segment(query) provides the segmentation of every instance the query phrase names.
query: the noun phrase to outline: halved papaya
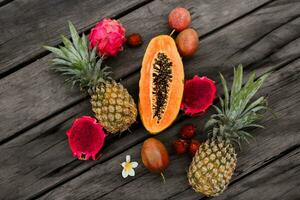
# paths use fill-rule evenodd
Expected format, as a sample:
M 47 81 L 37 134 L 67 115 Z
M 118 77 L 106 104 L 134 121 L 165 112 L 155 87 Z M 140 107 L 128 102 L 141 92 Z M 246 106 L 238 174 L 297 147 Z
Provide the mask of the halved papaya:
M 177 116 L 178 115 L 183 94 L 184 84 L 184 72 L 182 60 L 179 54 L 173 38 L 167 35 L 160 35 L 151 40 L 147 48 L 143 59 L 139 84 L 139 112 L 143 123 L 145 127 L 150 133 L 155 134 L 160 132 L 170 126 Z

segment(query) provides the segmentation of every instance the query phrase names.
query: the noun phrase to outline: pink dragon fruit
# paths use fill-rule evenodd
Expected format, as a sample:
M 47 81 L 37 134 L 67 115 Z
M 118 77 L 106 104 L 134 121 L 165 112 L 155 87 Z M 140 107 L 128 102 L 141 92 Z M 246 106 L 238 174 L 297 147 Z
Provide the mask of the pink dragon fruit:
M 185 114 L 188 115 L 194 115 L 200 113 L 205 112 L 205 110 L 211 106 L 215 97 L 216 93 L 216 87 L 213 80 L 210 79 L 204 76 L 202 77 L 195 75 L 193 79 L 185 81 L 183 99 L 181 105 L 181 109 L 184 110 Z
M 97 47 L 98 55 L 101 56 L 116 56 L 119 51 L 123 50 L 123 44 L 124 44 L 126 40 L 125 35 L 125 29 L 122 25 L 121 23 L 116 20 L 108 19 L 105 18 L 99 22 L 98 22 L 94 28 L 93 27 L 89 36 L 90 46 L 92 48 Z
M 106 136 L 103 130 L 101 125 L 97 123 L 96 119 L 93 118 L 88 116 L 84 116 L 80 118 L 78 118 L 73 122 L 72 126 L 67 132 L 68 139 L 70 148 L 73 154 L 73 156 L 77 156 L 79 160 L 80 159 L 83 160 L 88 160 L 91 156 L 93 160 L 96 160 L 96 154 L 100 151 L 104 144 L 105 138 Z

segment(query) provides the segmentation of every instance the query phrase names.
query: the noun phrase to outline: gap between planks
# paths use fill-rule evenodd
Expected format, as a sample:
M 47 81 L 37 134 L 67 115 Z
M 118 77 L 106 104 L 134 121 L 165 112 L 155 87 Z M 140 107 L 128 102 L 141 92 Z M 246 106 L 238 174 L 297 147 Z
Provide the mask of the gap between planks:
M 0 0 L 0 7 L 4 6 L 9 3 L 10 3 L 15 0 Z
M 227 26 L 228 26 L 238 21 L 243 19 L 245 17 L 257 11 L 271 3 L 277 1 L 275 0 L 270 0 L 261 5 L 249 11 L 233 20 L 228 22 L 207 33 L 202 35 L 202 36 L 199 37 L 199 39 L 203 39 L 210 36 L 211 35 L 215 33 L 216 33 L 221 30 Z

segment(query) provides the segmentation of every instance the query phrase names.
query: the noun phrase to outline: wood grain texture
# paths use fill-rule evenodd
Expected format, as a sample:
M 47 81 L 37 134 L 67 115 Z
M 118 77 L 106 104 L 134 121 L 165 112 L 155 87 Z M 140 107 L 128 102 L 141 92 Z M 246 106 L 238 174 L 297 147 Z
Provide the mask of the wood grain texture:
M 4 191 L 8 190 L 7 199 L 14 199 L 18 197 L 29 197 L 33 195 L 42 193 L 50 188 L 55 188 L 82 173 L 93 171 L 101 165 L 91 168 L 97 164 L 101 163 L 140 142 L 147 137 L 146 133 L 142 128 L 117 140 L 111 142 L 109 147 L 105 148 L 103 159 L 96 162 L 81 162 L 70 157 L 70 153 L 65 141 L 65 131 L 69 127 L 74 115 L 88 114 L 89 104 L 87 100 L 78 105 L 80 109 L 69 108 L 64 114 L 59 112 L 64 106 L 57 110 L 54 100 L 52 106 L 57 112 L 52 112 L 45 102 L 44 117 L 52 113 L 60 113 L 11 141 L 1 146 L 0 154 L 8 164 L 0 168 L 1 180 L 0 188 Z M 202 47 L 195 57 L 190 60 L 185 60 L 187 77 L 191 77 L 194 73 L 201 74 L 207 73 L 212 78 L 216 78 L 219 69 L 228 77 L 232 76 L 232 65 L 241 62 L 248 66 L 248 70 L 256 68 L 261 73 L 267 70 L 276 68 L 294 60 L 299 56 L 299 33 L 297 32 L 299 25 L 296 13 L 298 3 L 285 3 L 288 1 L 282 1 L 270 5 L 236 22 L 224 29 L 218 31 L 201 41 Z M 139 76 L 137 72 L 122 82 L 130 88 L 130 92 L 137 98 L 137 84 Z M 177 186 L 178 191 L 168 191 L 167 195 L 176 197 L 176 194 L 185 191 L 186 197 L 192 197 L 195 193 L 184 186 Z M 62 81 L 48 98 L 54 98 L 54 92 L 58 93 L 64 82 L 58 78 L 53 82 Z M 78 198 L 93 197 L 93 193 L 89 194 L 88 189 L 83 193 L 78 194 Z M 27 81 L 35 80 L 35 76 L 25 79 L 19 78 L 19 85 L 26 84 Z M 104 187 L 104 193 L 96 194 L 100 196 L 115 189 L 113 185 Z M 30 90 L 26 93 L 37 96 L 42 91 L 36 86 L 36 90 Z M 21 97 L 20 92 L 35 82 L 33 81 L 21 90 L 15 92 L 13 97 Z M 175 163 L 188 163 L 188 157 L 183 157 Z M 97 184 L 98 178 L 87 179 L 80 177 L 85 180 Z M 179 125 L 171 129 L 173 138 Z M 78 92 L 74 92 L 76 101 L 80 101 L 82 97 L 78 98 Z M 113 172 L 117 173 L 119 181 L 120 169 L 115 168 Z M 5 104 L 16 99 L 11 97 L 6 99 Z M 277 21 L 271 24 L 273 14 Z M 35 109 L 41 109 L 38 100 Z M 13 80 L 0 85 L 13 84 Z M 38 83 L 43 89 L 43 80 Z M 30 122 L 41 120 L 37 117 Z M 152 180 L 152 175 L 144 174 Z M 65 87 L 64 91 L 68 92 L 69 88 Z M 20 106 L 16 111 L 24 109 Z M 251 30 L 257 30 L 253 35 Z M 54 123 L 47 123 L 53 119 Z M 125 157 L 119 158 L 122 162 Z M 174 171 L 184 174 L 183 171 Z M 96 191 L 99 186 L 94 186 Z M 248 22 L 252 26 L 246 26 Z M 181 175 L 181 181 L 185 177 Z M 24 121 L 26 117 L 18 122 Z M 264 20 L 261 23 L 258 19 Z M 8 168 L 12 169 L 7 173 Z M 14 159 L 14 155 L 19 155 Z M 23 171 L 23 167 L 28 170 Z M 105 180 L 110 180 L 109 176 Z M 278 14 L 274 15 L 275 10 Z M 30 69 L 27 74 L 29 77 Z M 28 103 L 27 107 L 32 106 Z M 7 119 L 6 123 L 11 122 Z M 252 56 L 249 59 L 248 54 Z
M 134 143 L 137 141 L 141 141 L 147 137 L 146 133 L 147 132 L 142 129 L 141 131 L 134 131 L 134 132 L 131 136 L 133 135 L 134 140 L 127 138 L 129 136 L 125 136 L 128 140 L 125 139 L 120 141 L 116 141 L 115 146 L 116 144 L 116 149 L 119 153 L 124 147 L 124 141 L 126 141 L 129 143 Z M 68 164 L 62 168 L 66 169 L 67 170 L 63 170 L 62 169 L 63 173 L 51 174 L 56 178 L 61 179 L 59 178 L 65 179 L 65 177 L 69 176 L 69 175 L 77 172 L 77 171 L 76 167 L 74 171 L 72 168 L 69 172 L 69 166 L 73 166 L 69 164 Z M 65 151 L 65 153 L 67 148 L 65 144 L 64 146 L 57 147 L 59 146 L 56 146 L 53 150 L 53 154 L 57 154 L 55 152 L 60 151 L 58 152 Z M 63 158 L 64 156 L 66 161 L 71 159 L 65 156 L 70 156 L 67 154 L 61 155 Z M 107 152 L 110 152 L 115 153 L 115 151 L 112 151 L 110 147 L 108 147 Z M 33 176 L 36 172 L 33 171 L 32 173 L 28 174 L 28 176 Z M 282 148 L 288 147 L 289 144 L 284 144 Z M 178 129 L 180 125 L 176 125 L 174 130 Z M 172 130 L 172 138 L 176 132 Z M 192 191 L 188 191 L 190 192 L 192 196 L 195 195 Z M 28 163 L 28 165 L 35 165 L 35 163 Z M 39 182 L 47 181 L 48 180 L 39 180 Z M 59 134 L 63 134 L 62 132 L 59 131 L 58 135 Z M 174 166 L 178 167 L 178 165 L 174 163 Z M 195 119 L 194 122 L 199 120 L 200 119 Z M 64 159 L 62 158 L 58 160 L 62 161 Z M 28 158 L 23 159 L 27 161 Z M 245 164 L 247 161 L 247 159 L 245 159 Z M 174 190 L 178 189 L 179 188 L 174 188 Z M 284 91 L 287 88 L 283 88 Z M 285 115 L 281 117 L 285 118 Z M 39 149 L 42 147 L 36 147 Z M 50 156 L 46 156 L 50 158 L 52 157 Z M 174 192 L 179 192 L 177 191 L 171 191 Z M 275 80 L 273 76 L 272 81 L 273 79 Z M 287 101 L 287 98 L 284 100 Z M 279 88 L 282 86 L 278 86 Z M 56 137 L 58 136 L 54 136 L 52 137 Z M 274 147 L 270 147 L 271 149 Z M 177 162 L 181 162 L 183 161 L 179 161 Z M 45 169 L 43 170 L 47 172 Z M 52 181 L 54 180 L 56 179 L 52 179 Z M 86 194 L 82 194 L 83 196 Z M 44 157 L 42 154 L 41 157 L 42 155 L 44 159 Z M 17 167 L 19 164 L 18 162 Z M 58 165 L 55 164 L 57 167 Z M 289 110 L 286 111 L 289 112 Z M 283 51 L 282 54 L 284 53 Z M 37 142 L 40 143 L 42 142 Z M 255 153 L 254 156 L 256 155 Z M 37 187 L 36 185 L 35 188 Z
M 68 0 L 64 1 L 58 0 L 54 0 L 50 1 L 44 0 L 37 1 L 33 0 L 26 1 L 22 0 L 16 0 L 0 8 L 0 21 L 1 25 L 0 42 L 0 74 L 6 72 L 19 65 L 23 65 L 27 62 L 33 62 L 36 58 L 41 56 L 47 52 L 41 46 L 46 44 L 51 45 L 56 45 L 60 43 L 60 34 L 65 34 L 69 36 L 69 33 L 67 25 L 67 20 L 72 21 L 76 26 L 80 32 L 85 31 L 92 27 L 96 22 L 104 17 L 114 17 L 140 4 L 142 5 L 148 0 L 143 0 L 141 1 L 135 0 L 127 2 L 117 0 L 111 1 L 99 0 L 88 0 L 84 1 L 76 0 Z
M 58 112 L 68 106 L 75 104 L 84 98 L 77 89 L 70 90 L 70 86 L 64 84 L 63 78 L 49 69 L 48 61 L 52 56 L 51 54 L 0 80 L 0 102 L 2 106 L 0 109 L 0 118 L 3 119 L 0 125 L 0 130 L 3 134 L 0 135 L 0 141 L 4 140 L 13 136 L 21 134 L 21 132 L 51 115 Z M 119 56 L 113 59 L 109 63 L 113 68 L 114 73 L 116 80 L 129 74 L 134 70 L 138 70 L 141 62 L 141 58 L 148 41 L 156 34 L 163 32 L 167 32 L 166 17 L 168 11 L 175 7 L 176 3 L 197 11 L 192 14 L 194 19 L 193 26 L 198 27 L 200 33 L 208 33 L 214 30 L 223 24 L 228 22 L 253 9 L 266 1 L 245 1 L 239 5 L 239 9 L 231 9 L 229 1 L 223 1 L 224 8 L 218 5 L 220 1 L 214 0 L 209 3 L 206 1 L 202 1 L 203 3 L 191 3 L 191 1 L 174 1 L 174 3 L 155 1 L 135 11 L 137 15 L 131 14 L 120 19 L 127 28 L 128 31 L 137 31 L 137 23 L 143 15 L 142 25 L 148 22 L 147 26 L 151 31 L 145 28 L 140 28 L 139 32 L 147 39 L 141 48 L 126 50 Z M 207 22 L 203 23 L 201 19 L 202 13 L 206 13 Z M 193 67 L 198 72 L 201 64 L 203 60 Z M 236 5 L 236 1 L 232 0 L 231 4 Z M 206 10 L 214 11 L 209 14 Z M 165 14 L 161 17 L 160 11 Z M 292 16 L 294 11 L 290 11 Z M 200 25 L 202 24 L 209 24 L 211 25 Z M 13 124 L 19 124 L 15 127 Z M 195 74 L 195 71 L 190 72 Z M 202 55 L 198 54 L 197 57 Z
M 300 129 L 297 122 L 299 117 L 300 111 L 297 107 L 300 102 L 299 89 L 297 89 L 299 82 L 299 74 L 300 58 L 276 72 L 273 72 L 260 93 L 265 94 L 269 96 L 269 105 L 272 110 L 277 116 L 275 119 L 272 115 L 264 119 L 263 123 L 267 128 L 262 130 L 258 129 L 251 132 L 254 133 L 255 139 L 249 146 L 244 146 L 242 151 L 238 155 L 238 166 L 236 170 L 232 182 L 238 181 L 233 184 L 239 184 L 238 180 L 242 177 L 266 165 L 281 156 L 285 155 L 285 152 L 300 145 L 300 139 L 299 135 Z M 170 198 L 171 200 L 187 198 L 188 199 L 199 199 L 200 196 L 195 194 L 195 193 L 192 189 L 188 188 L 181 193 L 179 192 Z
M 215 199 L 219 200 L 240 199 L 246 200 L 259 199 L 278 199 L 291 200 L 300 199 L 300 194 L 299 190 L 300 184 L 300 148 L 297 149 L 288 154 L 271 164 L 266 167 L 261 169 L 255 173 L 248 176 L 232 186 L 221 196 Z
M 57 45 L 60 41 L 58 36 L 63 33 L 69 35 L 66 24 L 66 20 L 70 20 L 77 26 L 80 31 L 86 31 L 90 28 L 99 20 L 103 17 L 114 17 L 132 7 L 150 1 L 131 1 L 128 3 L 116 0 L 112 1 L 97 1 L 93 0 L 83 1 L 36 1 L 27 1 L 18 0 L 0 9 L 0 13 L 4 13 L 0 17 L 0 22 L 3 22 L 3 31 L 0 40 L 0 67 L 0 74 L 9 70 L 15 67 L 19 68 L 28 62 L 33 62 L 35 58 L 43 56 L 46 52 L 41 46 L 45 44 L 52 45 Z M 140 9 L 128 16 L 128 23 L 123 23 L 129 32 L 141 32 L 146 42 L 154 35 L 166 33 L 170 32 L 166 25 L 166 18 L 171 8 L 175 7 L 179 5 L 184 6 L 190 10 L 194 21 L 202 21 L 196 24 L 195 28 L 200 28 L 202 34 L 234 19 L 237 15 L 242 14 L 256 7 L 268 1 L 265 0 L 240 1 L 236 0 L 208 1 L 195 2 L 191 1 L 184 2 L 176 0 L 171 2 L 166 0 L 153 3 L 146 9 Z M 143 55 L 140 50 L 132 50 L 130 55 L 123 53 L 123 60 L 117 63 L 122 66 L 124 59 L 128 62 L 129 58 L 139 58 Z M 237 8 L 233 9 L 231 5 L 235 5 L 238 4 Z M 149 27 L 153 27 L 151 31 L 147 31 Z M 38 19 L 33 19 L 38 15 Z
M 285 155 L 278 160 L 271 164 L 264 167 L 260 168 L 251 175 L 247 176 L 230 186 L 223 194 L 218 197 L 212 198 L 211 199 L 221 200 L 226 199 L 241 199 L 245 200 L 262 199 L 277 199 L 294 200 L 300 198 L 299 187 L 300 185 L 299 180 L 299 148 L 298 148 L 287 155 Z M 180 192 L 172 197 L 167 199 L 174 200 L 188 199 L 191 200 L 199 200 L 199 195 L 193 191 L 189 188 L 184 191 L 185 192 Z M 210 199 L 204 197 L 200 199 Z
M 55 199 L 59 198 L 66 199 L 82 199 L 86 198 L 93 199 L 117 199 L 120 197 L 127 199 L 163 199 L 173 197 L 179 192 L 188 190 L 192 193 L 191 196 L 185 195 L 186 199 L 193 197 L 198 200 L 202 195 L 195 195 L 193 191 L 189 188 L 186 176 L 186 172 L 190 162 L 189 156 L 175 155 L 171 147 L 172 143 L 175 139 L 180 126 L 187 123 L 192 123 L 198 126 L 198 128 L 202 127 L 203 120 L 199 123 L 201 117 L 190 118 L 179 123 L 155 137 L 164 142 L 171 155 L 171 164 L 164 173 L 167 181 L 164 185 L 160 176 L 150 173 L 142 166 L 136 169 L 137 175 L 131 178 L 123 179 L 120 173 L 122 168 L 118 165 L 125 159 L 125 155 L 131 155 L 133 160 L 137 161 L 141 164 L 140 154 L 141 144 L 136 145 L 104 163 L 96 166 L 89 171 L 77 177 L 71 181 L 53 190 L 40 199 Z M 259 168 L 272 160 L 283 152 L 294 146 L 300 146 L 300 139 L 298 123 L 298 119 L 300 115 L 300 109 L 295 109 L 300 103 L 300 97 L 291 98 L 291 96 L 300 92 L 299 86 L 300 86 L 299 72 L 300 60 L 297 60 L 289 65 L 273 73 L 268 80 L 259 93 L 260 95 L 270 93 L 269 102 L 273 110 L 279 117 L 275 119 L 269 115 L 261 122 L 268 128 L 264 129 L 256 129 L 251 132 L 255 136 L 256 141 L 245 147 L 238 157 L 238 167 L 235 174 L 234 180 Z
M 223 73 L 228 79 L 232 79 L 232 67 L 241 63 L 246 66 L 246 70 L 256 70 L 261 73 L 264 71 L 277 68 L 285 65 L 300 57 L 299 51 L 300 47 L 300 35 L 299 31 L 300 25 L 300 18 L 297 10 L 300 9 L 300 3 L 294 4 L 287 3 L 290 1 L 278 1 L 268 5 L 240 20 L 226 27 L 212 35 L 200 41 L 201 48 L 192 59 L 184 60 L 185 70 L 185 79 L 192 78 L 195 74 L 208 76 L 214 80 L 219 72 Z M 127 85 L 129 85 L 131 93 L 135 98 L 138 94 L 138 84 L 139 74 L 135 74 L 122 81 Z M 274 18 L 276 18 L 276 23 L 266 23 Z
M 117 74 L 122 73 L 127 75 L 139 70 L 144 53 L 151 38 L 161 34 L 169 34 L 171 31 L 167 24 L 167 18 L 170 11 L 175 7 L 180 6 L 184 7 L 190 11 L 192 19 L 190 26 L 196 30 L 201 37 L 204 37 L 227 25 L 232 22 L 270 2 L 265 0 L 246 1 L 230 0 L 209 0 L 193 1 L 171 0 L 173 1 L 163 0 L 158 2 L 154 2 L 147 5 L 147 9 L 139 9 L 129 14 L 124 17 L 124 24 L 132 34 L 134 32 L 141 33 L 144 43 L 140 48 L 126 48 L 115 60 L 111 59 L 108 64 L 115 67 L 115 73 Z M 124 64 L 130 67 L 124 72 Z M 175 32 L 174 36 L 176 36 Z
M 110 137 L 106 141 L 101 159 L 97 161 L 89 161 L 83 162 L 72 157 L 68 145 L 66 134 L 66 130 L 70 127 L 72 122 L 76 117 L 84 115 L 91 115 L 86 111 L 90 109 L 88 102 L 83 102 L 70 109 L 64 111 L 32 129 L 19 137 L 1 146 L 2 151 L 1 153 L 2 159 L 0 172 L 0 199 L 24 199 L 29 198 L 38 194 L 49 188 L 62 183 L 67 180 L 79 174 L 89 170 L 93 166 L 103 162 L 130 147 L 135 143 L 140 143 L 143 137 L 139 134 L 144 134 L 146 131 L 139 131 L 134 134 L 115 136 L 115 139 Z
M 179 167 L 189 162 L 189 158 L 184 156 L 180 157 L 174 156 L 171 146 L 171 141 L 177 133 L 178 129 L 183 123 L 183 122 L 178 124 L 178 126 L 173 126 L 158 137 L 160 140 L 167 144 L 167 148 L 171 154 L 171 165 L 164 173 L 166 180 L 166 184 L 163 184 L 161 176 L 150 174 L 142 165 L 140 157 L 141 143 L 119 154 L 112 159 L 94 167 L 89 171 L 67 183 L 51 191 L 40 199 L 54 199 L 59 198 L 66 199 L 70 198 L 79 199 L 83 199 L 87 198 L 92 199 L 111 199 L 113 198 L 118 199 L 121 197 L 125 199 L 157 199 L 158 194 L 162 199 L 167 196 L 175 190 L 183 190 L 187 185 L 185 175 L 185 168 Z M 131 155 L 132 160 L 137 161 L 140 165 L 136 170 L 136 176 L 125 179 L 122 178 L 121 173 L 122 168 L 119 164 L 124 161 L 126 155 Z M 194 122 L 195 118 L 190 118 L 184 122 Z M 112 197 L 108 194 L 116 192 L 116 196 Z M 146 135 L 147 133 L 144 129 L 142 134 Z M 122 192 L 117 191 L 121 188 Z
M 70 126 L 71 120 L 63 122 L 79 112 L 79 115 L 86 114 L 89 109 L 89 104 L 86 100 L 84 103 L 86 107 L 82 106 L 82 110 L 73 112 L 71 107 L 69 113 L 58 115 L 54 124 L 49 123 L 49 127 L 27 132 L 2 146 L 1 156 L 10 162 L 1 169 L 3 175 L 0 187 L 5 187 L 5 191 L 9 191 L 7 198 L 24 197 L 30 197 L 31 195 L 40 194 L 53 188 L 57 187 L 80 174 L 90 170 L 95 164 L 102 163 L 111 157 L 125 150 L 135 144 L 140 142 L 147 137 L 149 137 L 143 129 L 136 131 L 132 134 L 128 134 L 119 140 L 113 141 L 109 147 L 104 150 L 104 159 L 96 162 L 83 162 L 72 159 L 66 142 L 56 143 L 64 138 L 66 139 L 65 133 L 66 129 Z M 231 55 L 237 50 L 237 47 L 243 48 L 245 44 L 240 42 L 240 40 L 234 40 L 235 36 L 240 34 L 262 26 L 264 25 L 253 23 L 252 27 L 244 26 L 244 22 L 249 22 L 249 18 L 255 20 L 252 15 L 257 15 L 257 12 L 249 16 L 242 19 L 222 30 L 202 40 L 202 47 L 196 56 L 190 60 L 186 60 L 186 73 L 190 78 L 194 73 L 203 74 L 199 72 L 208 73 L 209 77 L 217 80 L 217 67 L 215 63 L 216 54 L 210 48 L 216 45 L 213 49 L 223 48 L 232 49 Z M 292 20 L 264 37 L 248 52 L 258 57 L 262 54 L 271 54 L 257 62 L 255 67 L 261 73 L 265 71 L 282 65 L 295 59 L 300 54 L 295 50 L 299 49 L 299 44 L 300 40 L 295 39 L 298 37 L 294 31 L 298 24 Z M 129 87 L 132 94 L 137 98 L 137 84 L 139 77 L 138 73 L 122 81 L 126 87 Z M 246 32 L 244 37 L 247 44 L 265 34 L 265 30 L 260 30 L 263 32 L 254 36 L 251 34 L 248 38 Z M 227 78 L 232 76 L 232 67 L 223 65 L 222 71 Z M 245 55 L 247 51 L 245 48 L 240 61 L 247 65 L 251 63 Z M 271 39 L 276 37 L 281 39 L 277 46 L 272 46 Z M 47 130 L 55 127 L 55 123 L 60 124 L 59 128 L 51 130 L 48 138 Z M 266 16 L 262 14 L 258 16 L 266 20 L 271 18 L 271 14 Z M 220 57 L 217 62 L 223 64 L 229 56 L 224 56 L 223 62 Z M 21 151 L 24 156 L 14 158 L 10 155 L 18 155 Z M 32 159 L 32 149 L 36 150 L 36 158 Z M 264 44 L 271 47 L 259 51 Z M 21 172 L 24 166 L 28 169 L 26 174 Z M 182 187 L 176 191 L 171 191 L 172 195 L 181 191 Z M 29 142 L 31 137 L 36 138 L 35 142 Z M 42 124 L 38 127 L 45 127 L 48 121 Z M 201 65 L 202 62 L 206 62 L 206 66 Z M 287 42 L 293 39 L 294 38 L 295 42 Z M 241 32 L 234 32 L 238 28 Z M 12 171 L 7 172 L 8 167 Z M 272 25 L 268 27 L 275 29 Z M 220 49 L 217 53 L 223 52 Z M 14 192 L 8 189 L 13 188 Z M 285 4 L 282 4 L 286 10 Z M 232 38 L 229 42 L 226 40 Z M 17 145 L 13 144 L 17 141 Z M 247 68 L 248 70 L 253 68 Z

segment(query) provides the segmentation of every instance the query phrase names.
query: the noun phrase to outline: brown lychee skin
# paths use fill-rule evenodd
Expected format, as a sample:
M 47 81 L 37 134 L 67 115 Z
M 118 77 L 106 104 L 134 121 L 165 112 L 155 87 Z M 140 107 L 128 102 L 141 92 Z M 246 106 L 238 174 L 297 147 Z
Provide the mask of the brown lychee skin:
M 169 13 L 168 20 L 168 22 L 171 29 L 174 29 L 179 32 L 189 27 L 189 26 L 191 22 L 191 18 L 190 14 L 188 10 L 182 7 L 178 7 L 174 9 Z
M 198 34 L 194 29 L 190 28 L 188 28 L 179 33 L 177 37 L 176 38 L 176 44 L 179 52 L 182 57 L 189 57 L 193 56 L 196 52 L 199 46 L 199 38 Z

